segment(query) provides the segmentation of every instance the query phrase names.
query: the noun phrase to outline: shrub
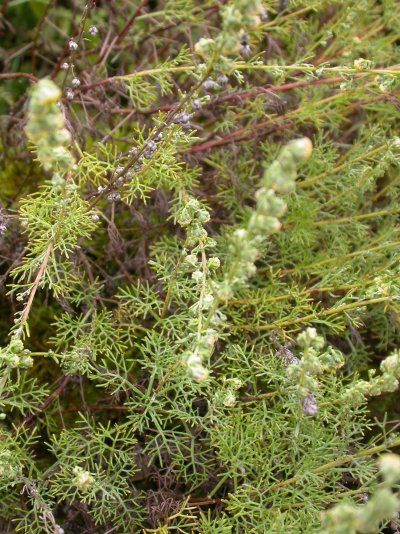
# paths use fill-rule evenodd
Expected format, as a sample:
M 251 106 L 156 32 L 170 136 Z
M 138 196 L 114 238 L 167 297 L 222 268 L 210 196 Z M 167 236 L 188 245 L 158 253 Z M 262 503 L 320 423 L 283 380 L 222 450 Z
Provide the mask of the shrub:
M 400 27 L 395 0 L 322 0 L 197 2 L 190 0 L 96 2 L 6 0 L 0 8 L 3 64 L 0 89 L 1 137 L 0 246 L 2 277 L 0 387 L 0 525 L 3 532 L 93 533 L 180 532 L 217 533 L 316 533 L 397 532 L 400 503 L 396 490 L 400 478 L 397 389 L 400 376 L 398 277 L 400 242 L 398 222 L 400 142 L 398 124 L 400 70 L 397 65 Z

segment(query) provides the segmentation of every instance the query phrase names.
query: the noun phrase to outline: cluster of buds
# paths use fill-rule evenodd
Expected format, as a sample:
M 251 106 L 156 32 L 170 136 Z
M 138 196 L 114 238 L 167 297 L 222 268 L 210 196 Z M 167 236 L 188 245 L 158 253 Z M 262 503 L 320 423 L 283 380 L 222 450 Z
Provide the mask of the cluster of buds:
M 400 481 L 400 458 L 397 454 L 387 453 L 380 456 L 378 462 L 379 470 L 383 480 L 376 492 L 370 497 L 365 505 L 359 506 L 349 502 L 344 502 L 337 505 L 325 513 L 321 533 L 328 534 L 338 534 L 347 533 L 351 534 L 362 533 L 372 533 L 379 532 L 382 523 L 394 517 L 400 510 L 400 501 L 397 495 L 392 491 L 392 486 Z
M 186 366 L 188 372 L 193 379 L 198 382 L 202 382 L 208 378 L 209 374 L 209 370 L 204 366 L 203 362 L 210 358 L 213 352 L 215 344 L 218 338 L 216 331 L 212 329 L 206 329 L 196 340 L 193 348 L 185 352 L 182 357 L 184 365 Z
M 304 137 L 291 141 L 285 145 L 276 159 L 265 171 L 263 179 L 263 185 L 268 188 L 272 189 L 276 192 L 283 194 L 295 191 L 295 181 L 297 177 L 297 169 L 299 164 L 309 159 L 312 152 L 312 143 L 309 138 Z
M 135 146 L 131 147 L 128 152 L 129 157 L 134 158 L 138 157 L 137 158 L 134 167 L 134 169 L 137 173 L 141 169 L 143 164 L 143 160 L 142 156 L 137 157 L 138 152 L 139 154 L 139 148 Z
M 205 58 L 210 58 L 216 49 L 221 55 L 226 56 L 241 53 L 245 58 L 250 55 L 247 32 L 256 29 L 267 17 L 267 13 L 263 5 L 261 0 L 234 0 L 221 9 L 222 25 L 222 33 L 215 39 L 203 38 L 198 41 L 195 46 L 195 50 L 197 54 Z
M 210 220 L 210 216 L 208 210 L 201 206 L 200 202 L 196 198 L 191 197 L 177 215 L 177 221 L 179 225 L 186 228 L 187 234 L 187 241 L 189 246 L 194 246 L 200 241 L 204 241 L 208 235 L 203 226 L 206 223 Z
M 71 136 L 69 132 L 65 127 L 65 119 L 57 103 L 61 96 L 61 92 L 57 86 L 50 80 L 46 79 L 42 79 L 34 86 L 29 106 L 28 119 L 26 130 L 28 138 L 36 147 L 38 159 L 46 170 L 54 170 L 63 173 L 70 169 L 74 165 L 74 160 L 68 148 L 71 141 Z
M 221 88 L 220 84 L 216 81 L 209 77 L 204 82 L 202 86 L 203 90 L 207 92 L 215 92 L 220 90 Z
M 20 475 L 21 477 L 22 471 L 21 466 L 17 463 L 15 457 L 17 456 L 12 451 L 7 448 L 3 448 L 0 452 L 0 480 L 9 482 L 17 480 Z
M 355 69 L 362 71 L 366 71 L 371 70 L 374 66 L 374 65 L 373 61 L 362 58 L 357 58 L 359 59 L 354 60 L 353 65 Z
M 202 88 L 204 92 L 215 92 L 219 91 L 226 86 L 229 80 L 228 76 L 224 72 L 220 72 L 215 76 L 211 76 L 206 79 L 202 84 Z M 200 100 L 204 103 L 210 99 L 210 95 L 205 95 Z M 197 100 L 194 100 L 192 104 L 194 109 L 198 109 L 202 106 L 197 106 Z M 220 68 L 224 67 L 221 63 Z
M 193 116 L 193 114 L 186 112 L 181 112 L 176 114 L 173 118 L 173 122 L 182 126 L 182 128 L 188 130 L 192 128 L 191 122 L 190 122 Z
M 376 370 L 373 369 L 369 371 L 369 380 L 358 380 L 346 389 L 341 398 L 347 403 L 353 406 L 357 406 L 361 404 L 370 396 L 378 396 L 387 392 L 393 392 L 398 389 L 400 377 L 400 351 L 395 351 L 393 354 L 383 360 L 380 365 L 381 375 L 375 376 Z
M 144 154 L 143 154 L 146 159 L 150 159 L 152 158 L 157 147 L 157 143 L 153 140 L 150 139 L 145 142 L 145 149 Z
M 233 259 L 230 269 L 228 269 L 222 281 L 215 284 L 215 290 L 219 299 L 223 301 L 227 301 L 233 297 L 236 288 L 244 284 L 246 280 L 256 272 L 255 262 L 258 256 L 259 252 L 257 247 L 258 239 L 251 239 L 248 229 L 241 228 L 234 231 L 232 235 L 229 250 L 230 254 Z
M 90 358 L 92 356 L 92 352 L 87 344 L 82 344 L 84 345 L 74 347 L 71 351 L 63 354 L 62 358 L 60 363 L 66 374 L 73 375 L 78 373 L 82 375 L 87 372 Z
M 223 385 L 220 390 L 216 392 L 215 397 L 215 403 L 217 406 L 220 405 L 227 408 L 233 407 L 236 403 L 237 399 L 237 391 L 243 386 L 243 382 L 238 379 L 228 379 L 225 377 L 223 377 Z
M 209 375 L 209 370 L 202 364 L 205 360 L 209 359 L 213 352 L 215 344 L 218 338 L 217 332 L 212 328 L 207 327 L 203 328 L 204 317 L 213 306 L 214 302 L 213 290 L 208 275 L 212 274 L 220 267 L 220 260 L 216 257 L 205 258 L 205 250 L 215 246 L 215 241 L 209 237 L 203 225 L 210 220 L 209 212 L 197 199 L 190 197 L 182 208 L 177 212 L 176 219 L 179 224 L 187 230 L 187 245 L 192 249 L 189 254 L 183 249 L 184 258 L 182 264 L 183 269 L 192 273 L 191 278 L 200 286 L 200 299 L 192 305 L 190 311 L 194 318 L 190 324 L 196 332 L 192 347 L 183 354 L 183 361 L 191 377 L 198 382 L 204 381 Z M 209 324 L 216 325 L 215 321 L 211 320 Z M 202 252 L 202 260 L 197 259 Z
M 107 195 L 107 201 L 111 203 L 120 200 L 121 196 L 119 192 L 115 191 L 113 191 Z
M 11 339 L 11 340 L 8 346 L 4 348 L 0 349 L 0 367 L 6 367 L 10 369 L 25 369 L 33 366 L 33 360 L 28 349 L 25 349 L 22 341 L 19 338 L 15 337 Z
M 237 229 L 231 237 L 230 252 L 233 259 L 231 267 L 227 271 L 223 281 L 218 285 L 217 290 L 218 297 L 225 301 L 233 297 L 235 288 L 245 283 L 247 279 L 255 273 L 256 269 L 254 264 L 259 254 L 258 247 L 266 237 L 279 231 L 281 227 L 279 219 L 286 211 L 286 203 L 275 195 L 287 193 L 294 191 L 298 165 L 310 157 L 312 150 L 312 142 L 307 138 L 301 138 L 289 142 L 281 151 L 277 158 L 265 172 L 260 188 L 256 193 L 256 206 L 250 217 L 246 228 Z
M 115 169 L 114 173 L 114 177 L 118 177 L 115 182 L 115 186 L 120 186 L 131 179 L 132 177 L 132 173 L 129 169 L 124 172 L 124 167 L 120 165 L 118 165 Z
M 108 190 L 107 201 L 111 203 L 120 200 L 121 194 L 115 190 L 131 180 L 133 175 L 132 172 L 128 166 L 126 161 L 121 164 L 121 160 L 118 160 L 119 162 L 113 171 L 111 180 L 108 186 L 106 185 L 101 185 L 97 187 L 97 194 L 100 195 Z M 155 143 L 148 141 L 148 147 L 143 155 L 146 157 L 152 157 L 154 151 L 156 147 Z M 131 158 L 135 156 L 139 153 L 139 148 L 133 146 L 128 152 L 128 156 Z M 137 160 L 133 170 L 138 171 L 141 169 L 143 162 L 143 158 L 140 156 Z
M 395 76 L 391 74 L 384 73 L 377 76 L 376 75 L 375 81 L 379 88 L 382 93 L 387 93 L 391 91 L 396 88 L 396 86 L 398 83 L 396 76 Z
M 302 358 L 288 366 L 286 371 L 289 379 L 296 384 L 297 393 L 300 400 L 300 405 L 302 412 L 305 416 L 316 416 L 318 409 L 317 401 L 314 394 L 318 386 L 316 377 L 324 372 L 336 370 L 344 365 L 344 359 L 342 353 L 332 347 L 328 347 L 323 351 L 325 343 L 323 338 L 318 335 L 315 328 L 308 328 L 297 337 L 297 342 L 302 350 Z
M 142 154 L 136 159 L 134 167 L 134 171 L 140 171 L 143 165 L 143 158 L 148 159 L 152 159 L 156 150 L 158 146 L 156 141 L 160 141 L 163 137 L 161 131 L 154 139 L 148 138 L 144 143 L 144 150 Z M 134 146 L 129 149 L 128 154 L 130 158 L 135 158 L 139 154 L 140 150 L 138 147 Z M 129 171 L 123 176 L 127 176 L 130 180 L 131 176 Z
M 212 274 L 220 267 L 220 261 L 218 257 L 213 257 L 207 258 L 204 266 L 203 262 L 198 259 L 198 255 L 193 252 L 189 254 L 185 254 L 183 261 L 183 269 L 192 273 L 192 279 L 198 283 L 203 283 L 203 281 L 207 275 Z M 211 287 L 208 292 L 204 294 L 201 305 L 201 309 L 209 309 L 214 301 L 214 298 Z M 200 306 L 196 304 L 192 309 L 197 311 Z
M 210 100 L 210 95 L 206 95 L 201 97 L 193 99 L 191 102 L 192 109 L 195 111 L 197 111 L 201 110 L 204 106 L 208 104 Z
M 73 470 L 74 477 L 72 482 L 78 489 L 82 491 L 86 491 L 93 487 L 94 483 L 95 483 L 95 479 L 90 473 L 79 466 L 75 466 Z

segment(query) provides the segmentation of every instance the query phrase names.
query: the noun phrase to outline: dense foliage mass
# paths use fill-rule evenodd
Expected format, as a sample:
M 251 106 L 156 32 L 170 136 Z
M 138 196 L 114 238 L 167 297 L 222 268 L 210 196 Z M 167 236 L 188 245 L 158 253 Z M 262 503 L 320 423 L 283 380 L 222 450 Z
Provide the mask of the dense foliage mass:
M 354 533 L 399 532 L 400 433 L 398 387 L 400 375 L 399 186 L 400 30 L 397 0 L 98 0 L 3 0 L 0 10 L 0 291 L 0 532 L 5 533 L 244 533 Z

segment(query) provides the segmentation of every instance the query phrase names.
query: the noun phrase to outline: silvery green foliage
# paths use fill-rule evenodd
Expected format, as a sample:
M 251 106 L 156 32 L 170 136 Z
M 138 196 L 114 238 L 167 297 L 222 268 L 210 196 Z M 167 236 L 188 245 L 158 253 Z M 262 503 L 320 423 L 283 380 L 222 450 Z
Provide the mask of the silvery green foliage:
M 255 262 L 259 255 L 259 247 L 268 235 L 272 235 L 280 230 L 281 224 L 278 218 L 284 215 L 287 207 L 284 201 L 275 194 L 294 192 L 298 165 L 310 157 L 312 150 L 312 142 L 307 138 L 300 138 L 289 143 L 283 148 L 278 157 L 266 170 L 260 188 L 255 192 L 256 206 L 250 216 L 246 227 L 234 230 L 231 240 L 229 262 L 224 274 L 224 279 L 216 291 L 218 298 L 223 301 L 232 298 L 235 288 L 243 287 L 248 278 L 256 272 Z
M 381 454 L 400 447 L 395 396 L 399 386 L 399 214 L 398 51 L 399 20 L 394 0 L 195 1 L 121 2 L 86 2 L 70 12 L 62 2 L 7 2 L 0 8 L 6 58 L 0 78 L 0 291 L 5 287 L 0 306 L 0 532 L 93 534 L 150 532 L 239 533 L 377 532 L 396 527 L 398 458 Z

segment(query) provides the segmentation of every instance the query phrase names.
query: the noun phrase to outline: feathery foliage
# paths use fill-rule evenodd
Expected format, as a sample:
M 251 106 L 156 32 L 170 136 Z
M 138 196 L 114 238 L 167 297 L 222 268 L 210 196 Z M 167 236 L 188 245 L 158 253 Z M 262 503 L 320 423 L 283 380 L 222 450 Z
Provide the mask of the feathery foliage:
M 2 299 L 0 307 L 0 531 L 6 533 L 250 533 L 370 533 L 399 531 L 399 405 L 400 353 L 399 260 L 400 140 L 398 128 L 400 69 L 398 65 L 400 25 L 395 0 L 206 0 L 122 0 L 118 2 L 11 0 L 0 5 L 0 254 Z

